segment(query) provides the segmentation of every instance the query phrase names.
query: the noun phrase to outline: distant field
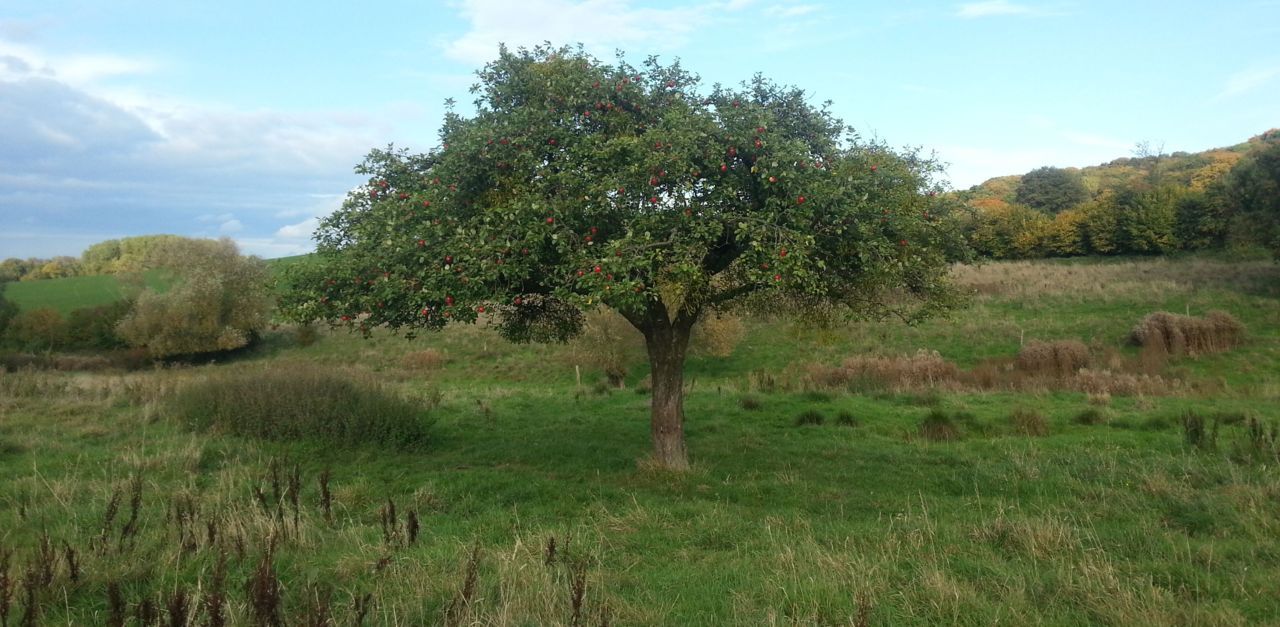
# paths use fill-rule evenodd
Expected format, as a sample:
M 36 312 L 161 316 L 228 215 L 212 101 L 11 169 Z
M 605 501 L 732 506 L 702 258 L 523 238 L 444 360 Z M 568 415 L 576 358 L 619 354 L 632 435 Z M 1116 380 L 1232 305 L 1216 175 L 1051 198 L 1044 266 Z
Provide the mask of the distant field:
M 15 303 L 22 309 L 52 308 L 65 315 L 76 309 L 98 306 L 114 302 L 124 297 L 128 290 L 116 276 L 102 275 L 10 283 L 2 287 L 5 298 Z M 277 272 L 286 267 L 304 261 L 310 255 L 300 255 L 268 260 L 268 265 Z M 162 289 L 164 285 L 159 273 L 148 273 L 143 277 L 148 288 Z
M 25 311 L 40 308 L 53 308 L 64 315 L 76 309 L 108 304 L 124 297 L 126 290 L 115 276 L 86 276 L 11 283 L 4 286 L 4 296 Z M 159 285 L 155 277 L 148 277 L 148 285 Z

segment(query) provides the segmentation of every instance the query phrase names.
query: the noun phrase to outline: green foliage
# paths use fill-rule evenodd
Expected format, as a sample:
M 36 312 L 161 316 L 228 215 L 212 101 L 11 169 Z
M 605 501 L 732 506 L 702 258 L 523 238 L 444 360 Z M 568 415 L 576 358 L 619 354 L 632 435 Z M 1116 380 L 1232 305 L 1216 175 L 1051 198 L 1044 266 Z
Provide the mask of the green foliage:
M 651 59 L 641 71 L 622 62 L 610 67 L 574 50 L 540 48 L 503 55 L 480 73 L 476 117 L 447 116 L 441 147 L 421 156 L 393 150 L 375 150 L 357 171 L 371 176 L 318 231 L 320 263 L 295 276 L 287 307 L 301 319 L 336 319 L 362 328 L 382 323 L 400 327 L 439 328 L 448 320 L 473 321 L 481 309 L 496 312 L 516 339 L 527 339 L 524 324 L 510 324 L 528 308 L 544 307 L 534 318 L 557 317 L 549 302 L 588 307 L 601 302 L 631 315 L 649 310 L 662 297 L 673 311 L 719 306 L 756 290 L 827 298 L 884 312 L 889 291 L 913 294 L 926 306 L 942 289 L 943 261 L 935 244 L 948 236 L 935 215 L 927 214 L 930 162 L 844 137 L 844 127 L 824 109 L 811 108 L 801 90 L 783 88 L 759 77 L 741 91 L 720 87 L 699 95 L 697 79 L 678 65 L 663 66 Z M 548 334 L 558 338 L 577 330 L 573 320 Z
M 1180 195 L 1178 189 L 1167 187 L 1147 190 L 1128 188 L 1119 191 L 1112 200 L 1115 206 L 1117 242 L 1122 249 L 1130 253 L 1153 254 L 1173 252 L 1179 247 L 1175 232 L 1176 216 L 1176 205 Z
M 19 310 L 18 306 L 14 303 L 6 299 L 2 288 L 0 290 L 0 338 L 3 338 L 6 330 L 11 320 L 18 314 Z M 4 285 L 0 284 L 0 289 Z
M 1254 240 L 1271 248 L 1276 255 L 1280 258 L 1280 141 L 1274 141 L 1265 148 L 1242 160 L 1230 173 L 1225 184 L 1227 198 L 1234 210 L 1247 220 Z
M 5 329 L 4 342 L 8 346 L 27 351 L 45 351 L 64 347 L 68 340 L 66 321 L 56 310 L 48 308 L 21 311 L 11 318 Z
M 67 327 L 68 347 L 79 349 L 104 350 L 123 348 L 128 344 L 117 334 L 117 326 L 132 310 L 133 302 L 129 300 L 121 300 L 109 304 L 73 310 L 67 318 Z
M 130 237 L 114 240 L 109 240 L 92 245 L 82 253 L 81 260 L 85 274 L 114 274 L 130 272 L 139 272 L 151 266 L 151 261 L 160 250 L 182 239 L 180 236 L 160 234 Z
M 1045 238 L 1052 224 L 1052 220 L 1040 212 L 1022 205 L 1015 204 L 999 206 L 978 214 L 970 226 L 969 239 L 975 251 L 982 255 L 997 259 L 1020 258 L 1031 258 L 1043 256 L 1045 249 Z
M 230 239 L 216 240 L 171 239 L 151 249 L 149 264 L 162 269 L 172 277 L 172 286 L 163 292 L 147 289 L 139 295 L 133 309 L 118 325 L 118 334 L 133 347 L 145 347 L 152 356 L 158 357 L 229 350 L 244 346 L 266 326 L 271 303 L 270 275 L 264 263 L 255 257 L 242 257 Z
M 297 363 L 285 368 L 219 373 L 197 383 L 185 387 L 172 398 L 168 407 L 174 416 L 196 428 L 265 439 L 291 441 L 313 439 L 334 445 L 377 444 L 400 447 L 425 444 L 429 423 L 424 410 L 386 389 L 371 377 L 347 372 L 335 372 L 316 365 Z
M 376 326 L 436 330 L 451 321 L 470 322 L 491 313 L 505 337 L 516 341 L 564 340 L 582 330 L 582 311 L 602 304 L 619 312 L 645 336 L 654 373 L 654 418 L 662 408 L 675 426 L 682 423 L 680 378 L 691 327 L 707 311 L 730 308 L 760 294 L 779 302 L 830 305 L 850 314 L 920 319 L 953 303 L 945 273 L 955 237 L 931 179 L 938 166 L 916 154 L 861 141 L 824 107 L 814 107 L 803 90 L 780 86 L 760 76 L 736 89 L 717 85 L 708 91 L 677 63 L 663 65 L 651 57 L 638 69 L 622 59 L 610 66 L 572 48 L 508 49 L 479 73 L 475 116 L 467 118 L 451 111 L 445 118 L 439 147 L 418 156 L 391 148 L 373 151 L 357 171 L 370 177 L 318 230 L 317 262 L 292 267 L 282 307 L 298 321 L 327 320 L 366 332 Z
M 1078 171 L 1046 166 L 1031 171 L 1024 175 L 1018 185 L 1015 195 L 1016 202 L 1044 212 L 1055 214 L 1075 206 L 1087 200 L 1089 196 Z

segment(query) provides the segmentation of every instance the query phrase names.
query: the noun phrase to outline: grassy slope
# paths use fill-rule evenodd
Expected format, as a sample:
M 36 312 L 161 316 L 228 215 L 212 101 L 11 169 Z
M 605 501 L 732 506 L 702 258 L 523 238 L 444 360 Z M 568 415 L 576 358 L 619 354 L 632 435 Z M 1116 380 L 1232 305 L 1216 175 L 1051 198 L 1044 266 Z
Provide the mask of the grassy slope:
M 590 347 L 510 347 L 485 330 L 465 328 L 409 342 L 382 334 L 367 342 L 337 332 L 304 349 L 278 335 L 259 355 L 229 367 L 285 367 L 293 359 L 380 373 L 408 393 L 439 400 L 435 441 L 428 451 L 339 450 L 310 444 L 271 444 L 188 432 L 163 417 L 156 400 L 185 377 L 199 377 L 205 368 L 126 375 L 10 375 L 0 400 L 0 547 L 17 547 L 13 574 L 34 554 L 39 533 L 79 549 L 83 576 L 71 583 L 64 560 L 44 597 L 48 622 L 102 623 L 106 612 L 105 581 L 120 581 L 128 601 L 208 582 L 217 552 L 229 553 L 229 586 L 234 622 L 249 620 L 243 585 L 272 533 L 289 616 L 299 616 L 329 587 L 339 621 L 351 618 L 353 599 L 373 594 L 372 624 L 437 623 L 454 603 L 457 623 L 570 624 L 574 568 L 586 573 L 583 612 L 594 625 L 606 607 L 614 624 L 857 623 L 864 615 L 871 623 L 1238 624 L 1266 622 L 1280 615 L 1274 582 L 1280 580 L 1280 474 L 1275 465 L 1238 464 L 1227 456 L 1240 427 L 1223 427 L 1221 453 L 1185 450 L 1177 424 L 1182 411 L 1254 411 L 1273 419 L 1280 394 L 1280 270 L 1274 266 L 1155 261 L 1105 264 L 997 263 L 963 278 L 984 293 L 968 312 L 913 328 L 871 323 L 818 331 L 758 321 L 733 357 L 691 360 L 688 432 L 696 470 L 678 477 L 646 469 L 648 397 L 627 391 L 604 393 L 574 387 L 573 365 L 586 363 Z M 1109 425 L 1079 426 L 1070 419 L 1089 405 L 1079 393 L 849 392 L 803 389 L 804 365 L 867 351 L 902 353 L 928 347 L 963 365 L 1015 351 L 1020 338 L 1075 338 L 1115 347 L 1136 318 L 1154 309 L 1199 312 L 1226 308 L 1250 325 L 1250 342 L 1232 353 L 1174 363 L 1171 374 L 1215 383 L 1205 395 L 1112 398 Z M 117 540 L 128 514 L 126 495 L 101 556 L 87 547 L 98 536 L 110 493 L 140 473 L 144 480 L 140 535 L 130 543 Z M 254 485 L 271 495 L 268 468 L 273 459 L 297 462 L 304 478 L 299 526 L 293 527 L 286 497 L 280 518 L 253 498 Z M 929 443 L 912 436 L 931 405 L 974 415 L 961 442 Z M 378 512 L 388 498 L 422 517 L 423 535 L 413 547 L 384 539 Z M 1006 417 L 1019 406 L 1042 412 L 1052 425 L 1048 438 L 1016 435 Z M 198 503 L 195 549 L 183 551 L 172 507 L 188 497 Z M 333 473 L 335 520 L 327 524 L 319 514 L 316 476 L 326 468 Z M 401 368 L 402 356 L 429 346 L 449 360 L 439 371 Z M 765 392 L 749 384 L 755 371 L 768 372 L 792 388 Z M 461 604 L 471 546 L 479 547 L 474 594 Z M 828 416 L 824 426 L 794 427 L 794 416 L 810 408 Z M 546 566 L 543 546 L 555 536 L 559 559 Z M 763 409 L 748 412 L 738 402 L 745 393 L 760 399 Z M 831 424 L 842 410 L 858 418 L 857 428 Z M 636 351 L 632 387 L 645 374 Z M 211 521 L 220 533 L 210 546 L 205 529 Z

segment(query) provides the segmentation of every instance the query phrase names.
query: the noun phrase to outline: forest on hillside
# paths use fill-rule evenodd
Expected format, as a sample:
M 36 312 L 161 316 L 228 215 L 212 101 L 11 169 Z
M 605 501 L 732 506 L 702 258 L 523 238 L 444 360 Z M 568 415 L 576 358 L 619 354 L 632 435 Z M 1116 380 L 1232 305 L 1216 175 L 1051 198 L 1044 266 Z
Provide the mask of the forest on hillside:
M 1141 143 L 1133 156 L 1086 168 L 1041 167 L 1025 174 L 993 178 L 980 185 L 949 195 L 962 206 L 956 212 L 970 246 L 981 256 L 1002 259 L 1103 255 L 1164 254 L 1187 250 L 1264 247 L 1280 251 L 1280 129 L 1273 129 L 1235 146 L 1194 153 L 1177 152 L 1168 154 Z

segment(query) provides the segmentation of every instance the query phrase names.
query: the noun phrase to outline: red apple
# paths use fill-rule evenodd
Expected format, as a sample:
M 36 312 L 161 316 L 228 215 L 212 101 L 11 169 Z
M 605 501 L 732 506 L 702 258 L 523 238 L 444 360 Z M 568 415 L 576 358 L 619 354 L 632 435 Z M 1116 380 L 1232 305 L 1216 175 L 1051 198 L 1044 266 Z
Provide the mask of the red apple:
M 424 247 L 425 245 L 425 240 L 421 239 L 420 238 L 417 242 L 417 245 L 420 247 Z
M 788 250 L 784 248 L 780 250 L 779 256 L 782 257 L 786 257 Z
M 797 204 L 802 204 L 806 202 L 806 200 L 805 196 L 799 196 L 797 199 Z
M 777 182 L 777 178 L 773 176 L 770 176 L 768 179 L 769 183 L 775 183 Z
M 762 133 L 766 132 L 766 128 L 762 126 L 756 128 L 756 132 L 758 133 Z
M 454 302 L 454 298 L 451 296 L 446 296 L 445 301 L 446 306 L 452 306 Z
M 594 273 L 600 273 L 602 270 L 601 266 L 598 265 L 593 268 Z
M 546 219 L 546 223 L 549 224 L 553 224 L 554 222 L 554 218 L 552 217 L 547 217 Z
M 656 197 L 652 197 L 648 200 L 653 204 L 657 204 L 660 200 Z
M 722 172 L 726 172 L 728 168 L 727 165 L 722 163 L 720 166 L 720 171 Z
M 446 264 L 452 264 L 454 259 L 450 256 L 446 256 L 445 261 Z
M 521 297 L 518 296 L 513 299 L 513 304 L 517 306 L 520 306 L 523 302 Z
M 484 313 L 485 311 L 485 307 L 483 306 L 477 306 L 475 310 L 479 313 Z
M 654 186 L 658 185 L 659 181 L 660 180 L 656 177 L 651 177 L 649 180 L 649 185 Z
M 780 281 L 782 277 L 781 276 L 780 274 L 775 274 L 773 278 L 774 278 L 775 281 Z

